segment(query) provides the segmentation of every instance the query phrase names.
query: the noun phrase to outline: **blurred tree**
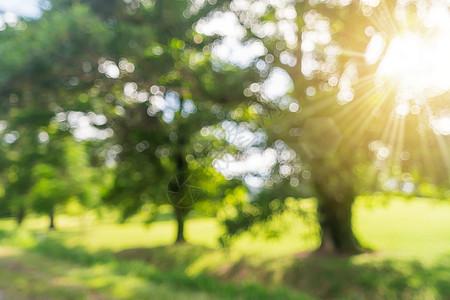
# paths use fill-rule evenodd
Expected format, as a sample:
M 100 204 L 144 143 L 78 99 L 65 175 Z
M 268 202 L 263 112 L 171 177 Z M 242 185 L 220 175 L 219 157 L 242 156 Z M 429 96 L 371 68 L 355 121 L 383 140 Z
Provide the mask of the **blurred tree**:
M 211 152 L 211 147 L 202 148 L 190 140 L 198 140 L 198 132 L 205 126 L 217 123 L 229 117 L 228 108 L 242 100 L 242 89 L 250 80 L 249 72 L 212 59 L 208 44 L 214 39 L 198 35 L 193 28 L 196 21 L 209 12 L 211 7 L 188 1 L 166 2 L 131 1 L 85 1 L 74 3 L 67 1 L 54 1 L 52 10 L 45 12 L 41 19 L 8 29 L 2 36 L 5 42 L 1 53 L 12 56 L 11 47 L 23 49 L 4 63 L 7 71 L 2 76 L 3 96 L 15 99 L 11 104 L 3 101 L 9 128 L 21 127 L 24 135 L 32 137 L 55 115 L 64 116 L 70 110 L 91 111 L 108 116 L 108 126 L 114 130 L 114 136 L 105 161 L 109 164 L 119 163 L 115 169 L 116 181 L 109 199 L 118 203 L 127 217 L 149 202 L 156 204 L 169 202 L 173 205 L 179 226 L 177 241 L 183 241 L 183 226 L 186 213 L 190 210 L 192 202 L 198 200 L 199 195 L 192 196 L 192 185 L 211 194 L 216 184 L 225 180 L 215 172 L 199 171 L 204 154 Z M 16 120 L 12 113 L 26 111 L 41 112 L 45 115 L 38 120 L 28 117 Z M 76 132 L 76 128 L 63 119 L 56 121 L 59 130 Z M 38 156 L 27 162 L 19 155 L 16 160 L 31 168 L 35 164 L 42 168 Z M 38 184 L 39 188 L 59 171 L 35 172 L 43 176 L 46 182 Z M 32 187 L 31 177 L 20 176 L 21 181 L 30 178 L 23 186 Z M 37 154 L 36 147 L 26 147 L 31 154 Z M 194 164 L 188 165 L 194 156 L 202 158 Z M 179 199 L 169 199 L 167 194 L 178 195 Z M 22 101 L 21 93 L 28 95 L 27 101 Z M 17 99 L 23 105 L 15 110 Z M 21 189 L 21 195 L 27 195 L 28 191 Z M 205 170 L 214 170 L 209 163 Z
M 318 201 L 318 220 L 321 226 L 322 238 L 320 250 L 353 254 L 363 249 L 354 235 L 352 224 L 352 205 L 359 194 L 381 189 L 390 192 L 389 183 L 394 181 L 396 193 L 412 195 L 414 191 L 408 189 L 417 185 L 420 177 L 426 181 L 440 183 L 444 190 L 448 189 L 448 148 L 443 135 L 434 135 L 424 115 L 402 115 L 397 112 L 395 99 L 397 90 L 390 88 L 380 89 L 375 86 L 378 63 L 368 63 L 366 48 L 379 30 L 387 40 L 399 33 L 391 28 L 397 5 L 396 1 L 382 1 L 374 4 L 364 1 L 281 1 L 277 2 L 253 1 L 230 1 L 229 10 L 247 31 L 243 42 L 259 38 L 269 51 L 264 59 L 254 63 L 260 66 L 261 81 L 255 83 L 259 88 L 253 90 L 262 102 L 285 112 L 273 115 L 264 125 L 269 138 L 268 144 L 284 141 L 289 149 L 295 150 L 297 156 L 290 161 L 280 160 L 263 192 L 256 196 L 247 206 L 254 206 L 254 214 L 245 213 L 233 216 L 225 221 L 229 234 L 237 233 L 259 221 L 263 221 L 282 210 L 281 205 L 269 205 L 273 199 L 283 200 L 288 194 L 295 197 L 314 196 Z M 266 88 L 274 72 L 280 73 L 280 69 L 286 70 L 292 82 L 292 87 L 287 96 L 271 97 Z M 432 105 L 445 105 L 445 100 L 441 100 Z M 413 16 L 415 8 L 411 2 L 409 7 Z M 438 150 L 426 150 L 433 144 Z M 423 170 L 428 165 L 429 171 Z
M 230 117 L 230 111 L 245 99 L 242 94 L 243 87 L 251 82 L 252 70 L 245 71 L 231 65 L 214 61 L 207 40 L 194 30 L 195 22 L 214 8 L 216 4 L 196 8 L 194 2 L 188 1 L 169 2 L 165 1 L 147 2 L 135 1 L 127 4 L 120 1 L 114 2 L 116 7 L 105 10 L 98 0 L 90 4 L 105 21 L 115 20 L 111 24 L 111 30 L 114 34 L 109 51 L 99 62 L 99 71 L 105 74 L 99 76 L 99 94 L 105 99 L 104 112 L 108 119 L 108 124 L 114 131 L 107 163 L 115 165 L 116 180 L 106 200 L 119 205 L 125 219 L 142 208 L 149 209 L 151 218 L 160 204 L 172 204 L 178 226 L 176 242 L 184 242 L 184 223 L 187 213 L 196 206 L 214 210 L 213 200 L 222 198 L 221 190 L 232 183 L 226 181 L 223 176 L 216 172 L 207 156 L 218 146 L 226 145 L 223 140 L 212 140 L 207 143 L 199 134 L 202 128 L 215 125 Z M 186 12 L 197 8 L 196 14 L 186 18 Z M 213 68 L 213 63 L 219 67 Z
M 3 200 L 17 218 L 18 224 L 22 222 L 27 208 L 33 206 L 43 211 L 43 198 L 54 198 L 51 194 L 58 195 L 67 189 L 63 186 L 55 186 L 46 193 L 45 188 L 54 183 L 60 173 L 60 167 L 63 162 L 64 153 L 58 153 L 63 147 L 58 145 L 55 149 L 47 149 L 52 145 L 61 144 L 69 133 L 67 124 L 51 122 L 55 115 L 64 109 L 86 109 L 96 105 L 87 104 L 80 96 L 80 90 L 84 91 L 93 84 L 94 78 L 89 73 L 86 66 L 97 60 L 93 47 L 100 52 L 102 43 L 109 37 L 103 25 L 91 14 L 86 6 L 76 4 L 63 14 L 59 12 L 46 13 L 42 19 L 26 22 L 20 19 L 15 25 L 8 28 L 0 34 L 0 52 L 4 59 L 0 63 L 2 71 L 0 78 L 1 117 L 4 121 L 2 133 L 2 148 L 5 153 L 5 168 L 1 171 L 7 174 L 7 179 L 4 185 L 5 193 Z M 34 193 L 39 194 L 40 203 L 32 203 L 30 194 L 33 188 Z M 53 204 L 49 203 L 46 212 L 50 213 Z M 69 186 L 69 182 L 63 183 L 60 179 L 59 184 Z M 56 139 L 47 145 L 50 137 Z M 59 159 L 58 154 L 63 155 Z
M 33 184 L 28 195 L 33 211 L 47 214 L 50 219 L 49 229 L 55 229 L 54 219 L 57 208 L 63 208 L 68 201 L 72 199 L 77 201 L 85 207 L 92 208 L 99 203 L 100 198 L 99 187 L 100 183 L 89 163 L 83 143 L 74 141 L 71 137 L 57 137 L 53 135 L 41 146 L 40 153 L 42 157 L 39 161 L 33 168 L 32 172 Z
M 222 191 L 217 188 L 232 185 L 211 167 L 211 156 L 227 143 L 225 121 L 245 122 L 252 131 L 264 126 L 268 145 L 275 149 L 277 164 L 267 182 L 267 189 L 253 197 L 245 222 L 227 222 L 230 232 L 238 232 L 230 226 L 247 226 L 255 221 L 269 218 L 280 206 L 267 203 L 271 198 L 285 199 L 288 194 L 295 196 L 315 196 L 318 200 L 319 221 L 322 228 L 322 248 L 342 252 L 356 252 L 362 249 L 353 233 L 351 219 L 352 206 L 356 195 L 377 185 L 375 179 L 384 176 L 383 185 L 393 179 L 397 180 L 396 188 L 403 193 L 409 192 L 411 178 L 448 176 L 449 159 L 442 136 L 434 139 L 423 133 L 431 130 L 430 126 L 421 127 L 422 133 L 405 136 L 396 129 L 420 121 L 419 117 L 395 114 L 392 104 L 393 91 L 363 88 L 372 83 L 377 63 L 368 64 L 365 53 L 380 25 L 373 26 L 370 15 L 394 16 L 395 1 L 382 1 L 380 5 L 365 1 L 180 1 L 71 1 L 59 0 L 39 21 L 21 22 L 1 33 L 0 53 L 7 59 L 0 61 L 0 93 L 2 109 L 8 128 L 3 132 L 8 181 L 5 187 L 7 198 L 14 200 L 16 214 L 21 221 L 30 188 L 42 198 L 60 194 L 65 187 L 46 192 L 44 188 L 64 172 L 59 161 L 44 161 L 39 151 L 42 144 L 37 137 L 51 121 L 62 132 L 77 132 L 77 122 L 58 119 L 58 115 L 68 117 L 69 111 L 91 112 L 89 125 L 105 128 L 103 139 L 113 134 L 104 151 L 106 162 L 115 173 L 115 184 L 107 198 L 121 208 L 125 218 L 142 208 L 154 211 L 158 205 L 168 201 L 173 206 L 178 225 L 177 242 L 184 241 L 183 226 L 186 215 L 200 199 L 220 198 Z M 411 159 L 397 145 L 437 145 L 444 154 L 444 164 L 424 163 Z M 256 53 L 248 64 L 222 57 L 233 37 Z M 228 20 L 234 35 L 227 35 L 224 23 L 213 31 L 199 26 L 221 18 Z M 390 151 L 402 159 L 387 163 L 385 152 Z M 441 180 L 440 185 L 445 187 L 449 180 Z M 395 33 L 386 31 L 387 40 Z M 281 110 L 280 116 L 269 112 Z M 106 116 L 105 122 L 94 121 Z M 26 168 L 35 170 L 33 176 Z M 238 191 L 229 189 L 228 194 Z

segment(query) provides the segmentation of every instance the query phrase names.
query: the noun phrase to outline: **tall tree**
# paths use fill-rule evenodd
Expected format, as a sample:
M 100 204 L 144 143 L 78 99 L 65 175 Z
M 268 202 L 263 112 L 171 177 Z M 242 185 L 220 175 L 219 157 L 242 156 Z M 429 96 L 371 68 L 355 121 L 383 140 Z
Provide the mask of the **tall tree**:
M 29 194 L 41 174 L 48 179 L 56 176 L 57 171 L 42 168 L 48 161 L 50 155 L 58 155 L 54 152 L 49 154 L 47 142 L 49 138 L 60 139 L 69 134 L 67 127 L 51 124 L 55 115 L 65 109 L 84 109 L 92 107 L 86 103 L 80 93 L 93 85 L 93 79 L 86 66 L 92 65 L 97 58 L 93 49 L 94 43 L 96 50 L 101 51 L 101 45 L 109 38 L 105 27 L 92 15 L 85 5 L 76 4 L 63 14 L 58 11 L 47 12 L 40 20 L 21 21 L 0 33 L 0 53 L 6 58 L 1 60 L 0 93 L 2 110 L 1 117 L 5 121 L 6 127 L 3 132 L 3 145 L 6 160 L 4 172 L 8 174 L 4 187 L 6 193 L 2 200 L 9 204 L 19 223 L 24 219 L 26 208 L 31 206 Z M 54 169 L 62 164 L 55 162 Z M 49 145 L 53 144 L 53 139 Z
M 228 184 L 221 175 L 215 172 L 211 165 L 203 163 L 214 145 L 214 141 L 205 146 L 199 132 L 205 127 L 214 126 L 228 118 L 235 105 L 245 101 L 242 91 L 252 80 L 252 70 L 244 70 L 216 60 L 211 54 L 210 44 L 215 38 L 197 34 L 194 24 L 216 7 L 220 7 L 219 3 L 211 4 L 188 1 L 157 1 L 153 2 L 135 1 L 128 3 L 120 1 L 85 1 L 98 16 L 109 26 L 112 37 L 108 49 L 99 60 L 96 96 L 103 98 L 102 111 L 108 118 L 108 126 L 114 130 L 108 162 L 115 165 L 115 183 L 107 199 L 120 206 L 125 218 L 135 213 L 144 205 L 170 203 L 173 207 L 178 226 L 176 242 L 184 242 L 184 222 L 187 214 L 193 207 L 193 203 L 205 199 L 211 200 L 221 196 L 219 186 Z
M 382 86 L 377 74 L 382 49 L 376 47 L 377 39 L 389 42 L 399 31 L 391 30 L 395 22 L 394 17 L 402 5 L 406 6 L 406 26 L 401 30 L 413 30 L 420 18 L 419 7 L 394 1 L 384 1 L 380 3 L 319 1 L 281 1 L 276 3 L 253 1 L 231 1 L 230 10 L 247 30 L 246 39 L 259 38 L 268 49 L 268 55 L 260 64 L 265 69 L 259 86 L 265 87 L 264 78 L 278 67 L 287 71 L 292 81 L 292 89 L 289 95 L 296 99 L 297 103 L 285 110 L 294 112 L 283 113 L 281 118 L 273 118 L 267 127 L 270 142 L 281 138 L 298 156 L 290 165 L 291 173 L 283 176 L 282 172 L 274 172 L 273 176 L 279 181 L 280 176 L 290 183 L 293 189 L 291 196 L 314 195 L 318 201 L 318 216 L 322 234 L 321 250 L 350 253 L 363 250 L 352 229 L 352 206 L 358 194 L 378 188 L 386 189 L 386 182 L 395 177 L 397 192 L 411 193 L 405 185 L 414 172 L 432 164 L 435 175 L 427 178 L 448 187 L 448 157 L 447 136 L 433 135 L 427 115 L 418 116 L 410 106 L 421 104 L 398 102 L 398 89 L 388 86 Z M 272 190 L 272 198 L 278 198 L 279 188 L 270 188 L 251 205 L 260 205 L 262 215 L 254 220 L 270 218 L 267 192 Z M 442 144 L 434 155 L 427 153 L 429 164 L 422 163 L 423 157 L 409 158 L 421 145 L 426 148 L 431 144 Z M 262 87 L 260 94 L 261 101 L 283 108 L 283 96 L 272 100 Z M 433 99 L 428 106 L 445 105 L 446 100 Z M 228 223 L 230 232 L 237 231 L 231 227 L 239 223 L 239 219 Z M 413 130 L 419 125 L 421 133 Z M 408 105 L 408 113 L 401 109 Z M 244 222 L 245 227 L 253 222 Z M 423 175 L 431 173 L 419 171 Z M 280 184 L 282 190 L 286 182 Z M 296 163 L 302 166 L 295 168 Z

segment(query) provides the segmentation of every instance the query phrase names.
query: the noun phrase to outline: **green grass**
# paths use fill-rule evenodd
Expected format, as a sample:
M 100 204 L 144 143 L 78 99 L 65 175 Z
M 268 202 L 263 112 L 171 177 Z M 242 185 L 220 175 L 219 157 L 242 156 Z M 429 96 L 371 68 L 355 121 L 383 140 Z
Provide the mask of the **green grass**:
M 359 237 L 362 242 L 376 250 L 392 254 L 411 256 L 418 256 L 424 258 L 442 255 L 450 253 L 450 206 L 448 202 L 439 201 L 427 199 L 416 199 L 409 201 L 394 200 L 385 206 L 376 206 L 372 208 L 367 208 L 367 201 L 360 201 L 355 208 L 356 212 L 354 221 L 354 225 Z
M 47 232 L 45 218 L 29 218 L 24 225 L 25 229 L 16 230 L 13 220 L 0 220 L 0 290 L 5 294 L 4 299 L 234 299 L 443 299 L 450 294 L 450 207 L 448 203 L 418 200 L 408 202 L 396 200 L 384 206 L 369 207 L 370 199 L 361 199 L 354 207 L 354 225 L 359 238 L 364 244 L 373 248 L 375 252 L 349 257 L 324 257 L 308 254 L 317 244 L 316 227 L 288 214 L 270 225 L 285 232 L 279 240 L 267 240 L 263 234 L 254 236 L 248 235 L 242 237 L 228 250 L 220 249 L 216 243 L 222 229 L 213 218 L 196 218 L 188 220 L 186 227 L 188 245 L 174 246 L 170 245 L 174 239 L 175 223 L 170 220 L 164 220 L 145 226 L 135 221 L 120 225 L 110 220 L 99 221 L 89 215 L 79 218 L 65 216 L 57 218 L 58 231 Z
M 107 251 L 91 253 L 80 247 L 68 247 L 62 244 L 56 238 L 49 237 L 44 241 L 37 242 L 27 233 L 22 231 L 13 233 L 3 232 L 1 238 L 4 243 L 11 244 L 27 249 L 27 251 L 21 251 L 16 248 L 6 247 L 1 247 L 0 258 L 0 289 L 5 291 L 8 299 L 164 299 L 272 299 L 279 297 L 286 299 L 312 299 L 305 294 L 278 287 L 268 289 L 261 285 L 249 283 L 237 284 L 222 282 L 211 277 L 200 274 L 195 276 L 189 275 L 180 267 L 166 268 L 159 268 L 153 264 L 143 263 L 142 260 L 126 258 Z M 183 249 L 189 250 L 190 245 L 176 247 L 172 254 L 180 253 Z M 165 259 L 177 258 L 169 255 Z

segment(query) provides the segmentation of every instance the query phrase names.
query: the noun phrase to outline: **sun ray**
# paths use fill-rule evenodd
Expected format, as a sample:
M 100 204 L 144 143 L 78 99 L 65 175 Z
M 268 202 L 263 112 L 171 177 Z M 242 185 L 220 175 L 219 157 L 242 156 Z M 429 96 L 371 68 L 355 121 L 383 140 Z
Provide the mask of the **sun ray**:
M 359 111 L 362 110 L 367 109 L 365 110 L 370 109 L 370 106 L 365 105 L 368 103 L 365 100 L 369 99 L 375 92 L 375 88 L 370 88 L 372 89 L 368 90 L 363 94 L 359 96 L 357 101 L 353 100 L 352 102 L 345 105 L 343 109 L 334 116 L 335 120 L 340 120 L 345 117 L 349 115 L 349 113 L 359 115 Z
M 374 135 L 369 137 L 390 151 L 384 163 L 373 165 L 377 168 L 383 166 L 399 166 L 406 172 L 409 168 L 410 153 L 418 156 L 413 158 L 420 161 L 418 167 L 433 171 L 432 168 L 445 167 L 450 179 L 450 147 L 448 138 L 436 131 L 431 133 L 436 150 L 427 151 L 427 141 L 431 141 L 431 136 L 424 136 L 424 132 L 414 132 L 416 124 L 422 129 L 423 118 L 429 118 L 432 114 L 424 107 L 429 107 L 430 102 L 450 91 L 450 4 L 440 4 L 436 1 L 424 6 L 421 1 L 398 1 L 395 6 L 381 0 L 380 5 L 372 8 L 372 12 L 368 17 L 373 28 L 366 27 L 364 32 L 370 40 L 364 52 L 342 49 L 340 55 L 349 62 L 357 65 L 356 77 L 346 76 L 347 69 L 344 69 L 339 86 L 338 103 L 344 106 L 332 115 L 342 132 L 352 137 L 345 146 L 352 147 L 359 142 L 363 134 Z M 321 111 L 331 102 L 336 100 L 325 93 L 326 100 L 321 103 L 317 102 L 305 112 L 308 117 Z M 441 153 L 442 166 L 433 165 L 438 158 Z M 426 133 L 433 125 L 429 124 L 423 129 Z M 419 154 L 408 147 L 417 147 Z M 381 124 L 378 129 L 371 124 Z M 345 88 L 352 94 L 346 94 Z M 361 58 L 366 62 L 361 64 Z
M 446 142 L 441 134 L 435 134 L 435 137 L 438 144 L 439 149 L 446 167 L 448 175 L 448 179 L 450 180 L 450 153 L 449 148 L 450 150 L 450 145 L 447 145 Z M 428 103 L 425 104 L 425 105 L 428 115 L 430 116 L 432 115 L 432 111 Z
M 385 1 L 381 1 L 381 9 L 383 10 L 383 14 L 385 14 L 391 27 L 390 30 L 390 32 L 394 34 L 398 34 L 399 30 L 399 28 L 393 17 L 392 18 L 393 13 L 389 9 L 386 2 Z
M 393 154 L 394 161 L 396 161 L 399 165 L 401 162 L 401 154 L 403 150 L 404 145 L 405 129 L 405 117 L 400 117 L 400 122 L 398 130 L 398 135 L 396 140 L 395 143 Z
M 356 51 L 349 50 L 343 49 L 341 53 L 343 56 L 354 57 L 358 57 L 362 58 L 364 57 L 364 53 Z
M 389 113 L 389 114 L 387 117 L 387 122 L 383 129 L 380 136 L 380 140 L 385 143 L 388 139 L 388 136 L 392 129 L 394 122 L 395 118 L 392 117 L 393 113 Z
M 373 14 L 369 17 L 374 26 L 379 32 L 390 33 L 396 33 L 397 31 L 397 27 L 395 23 L 392 19 L 387 7 L 385 7 L 385 4 L 382 0 L 382 4 L 378 9 L 374 9 L 374 10 Z
M 391 148 L 392 153 L 394 152 L 395 148 L 394 149 L 395 143 L 395 139 L 396 141 L 399 125 L 399 120 L 400 118 L 393 112 L 390 117 L 394 119 L 394 123 L 388 139 L 386 144 L 390 146 Z
M 360 89 L 367 86 L 368 85 L 373 85 L 373 83 L 376 78 L 376 74 L 369 74 L 364 76 L 360 78 L 359 78 L 358 82 L 355 86 L 355 88 Z
M 441 135 L 437 134 L 436 137 L 440 151 L 442 155 L 445 165 L 446 165 L 447 173 L 449 181 L 450 183 L 450 153 L 448 152 L 449 148 L 449 144 L 448 146 L 445 141 Z
M 428 151 L 427 144 L 427 140 L 428 140 L 427 136 L 423 134 L 419 134 L 420 138 L 421 150 L 421 154 L 423 162 L 423 166 L 424 168 L 425 174 L 431 174 L 432 172 L 432 168 L 433 164 L 431 159 L 430 154 Z
M 369 112 L 368 114 L 361 114 L 357 120 L 355 120 L 354 124 L 352 124 L 351 130 L 350 132 L 353 137 L 354 135 L 354 140 L 355 142 L 359 140 L 359 139 L 364 133 L 369 125 L 375 117 L 379 110 L 388 98 L 390 91 L 385 91 L 381 96 L 378 102 L 374 108 L 370 107 L 368 108 Z
M 308 117 L 313 116 L 319 112 L 326 109 L 328 107 L 336 101 L 334 97 L 330 97 L 329 95 L 325 95 L 319 100 L 321 101 L 317 100 L 313 102 L 315 103 L 309 104 L 307 108 L 303 110 L 303 114 Z M 310 100 L 305 100 L 308 101 Z

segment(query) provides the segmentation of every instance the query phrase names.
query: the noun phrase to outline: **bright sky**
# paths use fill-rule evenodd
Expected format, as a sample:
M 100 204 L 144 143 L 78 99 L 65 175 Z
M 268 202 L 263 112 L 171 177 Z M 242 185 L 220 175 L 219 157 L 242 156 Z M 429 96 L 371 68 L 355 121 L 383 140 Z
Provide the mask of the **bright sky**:
M 6 12 L 10 12 L 20 16 L 32 18 L 36 18 L 40 16 L 41 12 L 39 6 L 39 0 L 0 0 L 0 11 Z

